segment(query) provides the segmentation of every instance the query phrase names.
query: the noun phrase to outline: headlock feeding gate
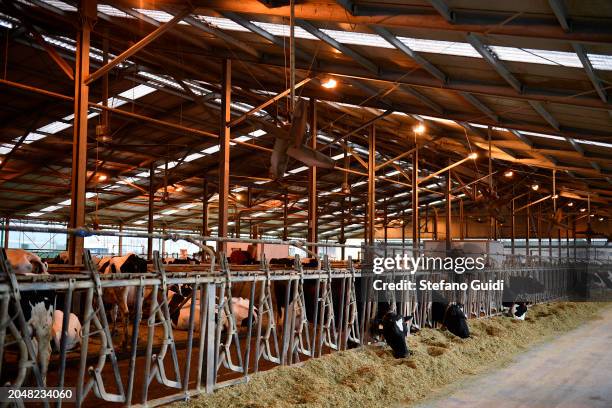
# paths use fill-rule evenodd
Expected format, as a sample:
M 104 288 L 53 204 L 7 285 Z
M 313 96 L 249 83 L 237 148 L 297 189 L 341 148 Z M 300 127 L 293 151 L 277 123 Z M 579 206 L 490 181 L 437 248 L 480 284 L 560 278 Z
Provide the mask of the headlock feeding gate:
M 254 373 L 280 365 L 290 365 L 331 352 L 378 341 L 369 334 L 369 326 L 378 306 L 367 289 L 371 287 L 367 264 L 348 261 L 333 262 L 324 257 L 312 268 L 304 268 L 298 255 L 292 267 L 271 267 L 264 256 L 259 265 L 231 266 L 221 253 L 218 262 L 196 265 L 164 265 L 156 252 L 148 272 L 101 274 L 87 251 L 84 255 L 84 267 L 55 267 L 53 273 L 45 275 L 14 275 L 4 253 L 0 252 L 0 380 L 12 387 L 38 386 L 74 387 L 77 406 L 98 404 L 159 405 L 248 380 Z M 472 275 L 468 279 L 490 280 L 506 279 L 510 276 L 531 276 L 544 284 L 544 290 L 524 300 L 542 302 L 565 297 L 579 275 L 572 264 L 487 269 Z M 49 303 L 63 313 L 57 332 L 59 347 L 44 361 L 33 324 L 26 319 L 28 302 L 40 300 L 42 295 L 53 298 Z M 464 310 L 469 317 L 488 317 L 501 312 L 501 292 L 468 290 L 453 294 L 455 300 L 464 304 Z M 414 315 L 417 325 L 426 326 L 430 320 L 431 292 L 421 291 L 418 296 L 410 292 L 401 292 L 393 301 L 400 313 Z M 129 323 L 126 328 L 114 322 L 113 305 L 108 295 L 119 290 L 129 294 Z M 72 347 L 69 329 L 71 312 L 80 320 L 80 346 Z M 430 281 L 452 280 L 451 272 L 424 271 Z M 184 324 L 179 331 L 176 324 L 177 309 Z M 178 293 L 183 298 L 180 304 L 171 301 Z M 409 276 L 406 272 L 394 271 L 395 277 Z M 238 302 L 246 311 L 238 315 Z M 276 284 L 284 291 L 274 290 Z

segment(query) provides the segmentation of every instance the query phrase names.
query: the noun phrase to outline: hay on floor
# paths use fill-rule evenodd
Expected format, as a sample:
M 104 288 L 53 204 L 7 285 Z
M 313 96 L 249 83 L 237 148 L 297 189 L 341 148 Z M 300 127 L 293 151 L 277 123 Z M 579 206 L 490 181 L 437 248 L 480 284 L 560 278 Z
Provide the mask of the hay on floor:
M 302 367 L 280 367 L 253 376 L 251 382 L 220 390 L 211 395 L 206 395 L 176 406 L 189 407 L 289 407 L 294 406 L 317 407 L 387 407 L 399 404 L 410 404 L 429 396 L 433 391 L 458 380 L 509 360 L 512 356 L 537 342 L 572 329 L 589 319 L 596 318 L 596 312 L 606 305 L 595 303 L 564 303 L 541 304 L 530 308 L 526 322 L 504 317 L 470 321 L 471 338 L 461 339 L 446 331 L 426 329 L 408 339 L 409 346 L 413 354 L 405 359 L 395 359 L 388 348 L 366 347 L 360 349 L 339 352 L 308 361 Z

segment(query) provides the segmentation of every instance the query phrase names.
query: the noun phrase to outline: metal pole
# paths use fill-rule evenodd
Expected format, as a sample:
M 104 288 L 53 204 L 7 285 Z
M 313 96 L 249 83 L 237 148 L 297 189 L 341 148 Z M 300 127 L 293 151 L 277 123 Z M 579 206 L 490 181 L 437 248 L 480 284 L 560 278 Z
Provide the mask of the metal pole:
M 526 234 L 526 247 L 525 245 L 526 251 L 526 256 L 530 256 L 530 249 L 531 219 L 531 208 L 529 205 L 527 208 L 527 218 L 526 225 L 527 229 Z M 530 201 L 530 198 L 527 200 Z
M 208 206 L 209 208 L 208 197 L 208 181 L 205 175 L 203 181 L 202 207 L 202 235 L 207 236 L 208 234 L 208 225 L 209 213 Z
M 118 255 L 121 256 L 123 255 L 123 236 L 120 235 L 118 239 Z M 123 230 L 123 224 L 120 224 L 119 227 L 119 231 L 122 232 Z
M 229 192 L 230 150 L 230 137 L 231 129 L 228 124 L 231 119 L 231 60 L 225 59 L 222 65 L 222 82 L 220 119 L 219 142 L 220 146 L 219 155 L 219 189 L 218 226 L 218 237 L 227 237 L 228 231 Z M 226 252 L 227 244 L 223 242 L 218 242 L 216 250 Z
M 513 198 L 511 202 L 511 254 L 515 256 L 515 232 L 516 234 L 515 227 L 516 223 L 515 222 L 515 199 Z
M 308 172 L 308 241 L 312 242 L 316 242 L 318 237 L 317 213 L 318 209 L 317 196 L 317 168 L 314 166 L 310 166 Z M 317 142 L 317 104 L 315 99 L 311 97 L 310 102 L 310 137 L 310 146 L 316 150 Z M 316 254 L 317 248 L 313 246 L 309 249 Z
M 5 217 L 4 222 L 4 248 L 7 249 L 9 248 L 9 241 L 10 223 L 10 219 L 9 217 Z
M 459 218 L 460 218 L 459 224 L 460 230 L 460 240 L 464 240 L 465 236 L 464 231 L 464 203 L 462 197 L 459 202 L 459 210 L 460 214 Z
M 445 235 L 446 245 L 446 250 L 450 252 L 452 244 L 451 242 L 452 238 L 451 233 L 451 223 L 452 219 L 451 214 L 451 174 L 450 169 L 447 173 L 446 182 L 446 214 L 445 229 L 446 237 Z
M 293 115 L 295 104 L 295 0 L 290 0 L 290 93 L 290 111 Z
M 71 181 L 71 199 L 69 228 L 77 228 L 85 226 L 87 172 L 87 149 L 88 105 L 89 88 L 84 82 L 89 75 L 90 43 L 90 34 L 97 15 L 97 1 L 81 1 L 79 8 L 80 24 L 77 34 L 74 90 L 74 112 L 72 166 Z M 71 264 L 81 265 L 85 238 L 77 236 L 70 236 L 68 251 Z
M 375 235 L 375 225 L 376 221 L 375 206 L 375 168 L 376 164 L 375 160 L 376 148 L 375 126 L 373 124 L 370 128 L 369 137 L 368 171 L 368 204 L 367 208 L 368 216 L 368 230 L 367 245 L 374 245 Z
M 419 210 L 418 205 L 419 201 L 418 178 L 418 149 L 413 153 L 412 172 L 412 236 L 413 244 L 414 256 L 418 255 L 419 243 Z M 415 144 L 416 142 L 416 135 L 415 137 Z
M 288 235 L 288 194 L 284 195 L 283 216 L 283 239 L 287 241 Z
M 149 234 L 153 233 L 154 227 L 154 200 L 155 196 L 154 175 L 154 168 L 155 170 L 154 162 L 151 162 L 149 168 L 149 183 L 148 206 L 148 215 L 147 230 Z M 151 260 L 153 256 L 153 238 L 148 236 L 147 243 L 147 259 Z

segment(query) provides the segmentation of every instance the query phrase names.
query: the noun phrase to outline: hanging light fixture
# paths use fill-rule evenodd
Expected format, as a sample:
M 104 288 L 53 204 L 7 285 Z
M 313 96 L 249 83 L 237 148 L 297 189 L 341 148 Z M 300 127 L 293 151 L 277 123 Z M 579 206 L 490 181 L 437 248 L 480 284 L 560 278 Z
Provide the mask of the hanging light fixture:
M 337 85 L 337 81 L 333 78 L 329 77 L 331 78 L 327 78 L 323 83 L 322 81 L 321 86 L 327 89 L 332 89 L 336 87 Z

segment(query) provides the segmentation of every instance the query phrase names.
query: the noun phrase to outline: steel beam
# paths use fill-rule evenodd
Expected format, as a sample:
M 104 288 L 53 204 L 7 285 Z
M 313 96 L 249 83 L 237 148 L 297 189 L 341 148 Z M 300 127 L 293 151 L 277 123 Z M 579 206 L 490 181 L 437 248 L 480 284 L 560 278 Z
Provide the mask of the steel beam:
M 448 80 L 447 75 L 415 51 L 413 50 L 401 41 L 393 34 L 383 27 L 372 25 L 370 28 L 394 47 L 408 56 L 426 71 L 445 84 Z
M 559 23 L 565 32 L 571 31 L 566 9 L 564 4 L 564 0 L 548 0 L 548 2 Z
M 560 131 L 560 125 L 558 121 L 549 113 L 541 102 L 537 101 L 531 101 L 530 99 L 529 103 L 532 107 L 541 117 L 545 119 L 547 123 L 557 131 Z
M 189 16 L 184 18 L 184 21 L 188 23 L 194 27 L 217 37 L 231 45 L 236 47 L 247 53 L 256 57 L 260 57 L 260 53 L 253 47 L 235 38 L 223 31 L 214 27 L 203 21 L 197 19 L 191 16 Z
M 220 134 L 219 143 L 220 148 L 218 159 L 219 165 L 218 169 L 219 175 L 219 187 L 218 194 L 219 198 L 218 217 L 218 237 L 228 237 L 228 231 L 229 191 L 230 176 L 230 149 L 231 129 L 229 125 L 231 118 L 231 79 L 232 65 L 231 60 L 227 59 L 222 62 L 222 76 L 221 81 L 222 85 L 219 136 Z M 226 252 L 227 247 L 227 243 L 218 241 L 216 250 Z
M 497 123 L 499 123 L 500 119 L 498 115 L 494 113 L 491 109 L 471 94 L 466 92 L 459 92 L 460 95 L 467 101 L 491 119 Z
M 305 30 L 311 34 L 352 59 L 370 71 L 377 75 L 380 73 L 380 68 L 374 63 L 353 50 L 337 41 L 323 32 L 306 20 L 300 19 L 296 19 L 296 23 Z
M 208 181 L 206 173 L 203 176 L 203 181 L 202 204 L 202 235 L 207 236 L 209 235 L 208 229 L 209 213 Z
M 416 98 L 424 104 L 429 107 L 436 112 L 441 115 L 444 113 L 444 108 L 426 96 L 422 94 L 412 87 L 408 86 L 404 86 L 406 87 L 400 88 L 405 90 Z
M 69 228 L 85 227 L 87 172 L 87 144 L 89 88 L 85 81 L 89 75 L 90 37 L 96 17 L 97 1 L 83 1 L 79 4 L 79 11 L 81 15 L 81 24 L 77 30 L 77 42 L 75 75 L 73 140 L 71 186 L 71 198 Z M 69 240 L 68 251 L 70 263 L 74 265 L 81 265 L 84 245 L 84 238 L 73 234 Z
M 429 0 L 429 2 L 432 6 L 447 22 L 452 23 L 455 21 L 455 14 L 445 1 L 446 0 Z
M 3 245 L 4 249 L 8 249 L 9 248 L 9 244 L 10 224 L 10 218 L 5 216 L 4 221 L 4 226 Z
M 176 15 L 168 22 L 162 25 L 120 54 L 108 63 L 87 77 L 85 83 L 88 85 L 100 78 L 122 62 L 142 49 L 178 24 L 181 21 L 191 12 L 191 8 L 187 8 Z
M 317 173 L 317 169 L 314 165 L 308 168 L 308 242 L 317 242 L 318 238 L 318 220 Z M 310 122 L 310 147 L 316 150 L 317 144 L 317 101 L 311 97 L 309 106 Z M 316 253 L 317 249 L 315 246 L 310 247 L 310 251 Z
M 469 33 L 465 36 L 468 41 L 476 50 L 512 87 L 519 93 L 523 93 L 523 86 L 520 82 L 505 66 L 499 59 L 492 50 L 483 43 L 479 36 L 473 33 Z
M 600 98 L 604 103 L 608 103 L 608 97 L 604 86 L 602 83 L 601 79 L 597 76 L 586 51 L 583 45 L 578 43 L 572 43 L 572 45 L 581 62 L 584 69 L 587 75 L 591 81 L 596 91 Z
M 376 166 L 375 156 L 376 154 L 376 140 L 375 125 L 371 125 L 369 134 L 368 153 L 368 193 L 367 200 L 368 228 L 367 245 L 374 245 L 375 239 L 375 233 L 376 217 L 375 204 L 376 172 L 375 174 Z

